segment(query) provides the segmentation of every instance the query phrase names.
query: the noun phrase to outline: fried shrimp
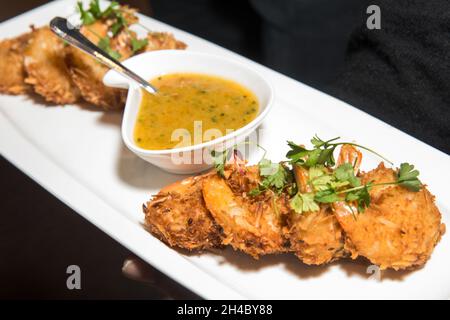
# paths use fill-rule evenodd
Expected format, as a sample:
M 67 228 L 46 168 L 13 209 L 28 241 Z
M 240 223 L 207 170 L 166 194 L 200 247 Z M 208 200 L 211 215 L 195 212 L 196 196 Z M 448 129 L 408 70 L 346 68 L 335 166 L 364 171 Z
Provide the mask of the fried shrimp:
M 357 208 L 351 204 L 343 202 L 337 202 L 333 204 L 336 218 L 347 236 L 346 249 L 350 251 L 353 259 L 359 256 L 365 257 L 382 269 L 391 268 L 397 270 L 418 267 L 426 263 L 436 245 L 445 231 L 445 225 L 441 223 L 441 215 L 434 202 L 434 198 L 424 185 L 417 193 L 398 185 L 382 185 L 371 188 L 369 192 L 371 200 L 370 206 L 363 212 L 355 216 Z M 397 171 L 387 168 L 381 163 L 376 169 L 361 175 L 361 182 L 365 184 L 370 182 L 374 184 L 389 183 L 396 180 Z
M 71 46 L 66 48 L 66 62 L 68 66 L 71 78 L 78 88 L 84 100 L 95 105 L 103 108 L 107 110 L 119 109 L 123 107 L 126 99 L 126 90 L 108 87 L 103 84 L 103 77 L 109 69 L 105 66 L 94 59 L 87 54 Z M 106 36 L 108 31 L 108 25 L 101 21 L 98 21 L 93 24 L 88 26 L 83 26 L 80 31 L 84 35 L 92 42 L 97 43 L 101 38 Z M 123 48 L 122 53 L 126 50 Z
M 163 32 L 148 32 L 147 39 L 148 43 L 146 47 L 145 46 L 145 51 L 163 50 L 172 49 L 179 49 L 181 50 L 186 48 L 187 46 L 186 44 L 176 39 L 171 33 Z
M 162 189 L 153 199 L 143 206 L 143 210 L 145 214 L 145 220 L 150 232 L 158 238 L 171 246 L 177 247 L 190 250 L 201 249 L 208 249 L 220 246 L 222 234 L 221 228 L 216 224 L 205 205 L 202 194 L 202 182 L 206 179 L 207 175 L 202 176 L 190 177 L 170 185 Z
M 66 60 L 68 66 L 73 80 L 79 89 L 83 98 L 87 101 L 97 106 L 107 109 L 119 109 L 124 106 L 126 98 L 126 90 L 108 87 L 103 84 L 103 77 L 109 69 L 105 66 L 101 64 L 85 53 L 73 47 L 66 48 L 67 55 Z M 132 39 L 137 38 L 133 31 L 124 29 L 110 40 L 110 48 L 121 56 L 119 60 L 124 60 L 134 55 Z M 181 49 L 186 47 L 183 43 L 176 40 L 171 34 L 161 33 L 148 33 L 148 45 L 142 51 L 148 51 L 166 49 Z M 92 42 L 97 43 L 108 34 L 108 21 L 104 22 L 99 20 L 93 24 L 81 27 L 81 32 Z
M 68 69 L 65 63 L 64 47 L 64 43 L 56 36 L 52 32 L 47 26 L 33 30 L 24 53 L 24 63 L 27 74 L 25 82 L 33 86 L 34 91 L 43 97 L 46 101 L 57 104 L 68 104 L 75 103 L 79 98 L 79 90 L 71 80 Z
M 205 249 L 228 245 L 257 259 L 261 255 L 292 252 L 304 263 L 310 265 L 322 265 L 342 258 L 363 256 L 382 269 L 390 268 L 396 270 L 417 268 L 425 264 L 445 231 L 445 226 L 441 221 L 441 214 L 434 202 L 434 198 L 418 178 L 420 172 L 408 163 L 402 163 L 398 170 L 385 168 L 382 162 L 376 169 L 365 173 L 359 172 L 363 154 L 352 143 L 334 142 L 338 139 L 323 140 L 316 136 L 311 140 L 315 148 L 311 150 L 292 142 L 288 143 L 291 149 L 286 156 L 292 161 L 276 163 L 264 158 L 256 166 L 247 166 L 245 161 L 240 159 L 236 150 L 227 165 L 228 153 L 215 156 L 216 171 L 193 178 L 189 178 L 165 188 L 144 207 L 147 223 L 152 233 L 170 245 L 191 249 Z M 337 146 L 342 146 L 336 162 L 333 153 Z
M 29 32 L 15 38 L 4 40 L 0 42 L 0 74 L 8 76 L 0 76 L 0 93 L 16 95 L 26 93 L 30 87 L 25 83 L 26 73 L 24 65 L 23 52 L 28 42 L 30 36 Z
M 247 192 L 256 185 L 259 178 L 257 167 L 238 167 L 231 172 L 226 172 L 227 180 L 217 175 L 212 175 L 203 181 L 203 195 L 206 206 L 211 213 L 215 221 L 222 227 L 224 234 L 223 245 L 230 245 L 236 250 L 240 250 L 257 258 L 261 255 L 276 253 L 287 251 L 287 243 L 282 234 L 282 214 L 285 210 L 285 205 L 282 197 L 276 199 L 269 191 L 256 197 L 248 197 Z
M 290 241 L 292 250 L 300 260 L 306 264 L 313 265 L 318 265 L 328 263 L 338 259 L 344 256 L 344 233 L 331 209 L 329 205 L 322 205 L 318 211 L 312 211 L 298 214 L 293 211 L 289 214 L 288 225 L 286 236 Z M 301 166 L 294 166 L 294 172 L 298 187 L 302 193 L 312 192 L 312 188 L 309 183 L 308 171 Z

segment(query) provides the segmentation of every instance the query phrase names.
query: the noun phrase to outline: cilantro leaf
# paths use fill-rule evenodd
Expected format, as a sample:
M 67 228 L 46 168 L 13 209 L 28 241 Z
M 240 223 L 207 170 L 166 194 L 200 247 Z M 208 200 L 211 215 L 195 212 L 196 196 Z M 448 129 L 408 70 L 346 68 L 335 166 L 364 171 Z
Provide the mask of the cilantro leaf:
M 132 48 L 133 54 L 142 49 L 148 44 L 148 39 L 146 38 L 141 39 L 133 38 L 131 41 Z
M 322 164 L 328 166 L 334 166 L 335 164 L 335 159 L 333 154 L 336 148 L 336 146 L 328 147 L 328 146 L 324 148 L 326 149 L 321 150 L 320 155 L 317 160 L 318 165 L 319 164 Z
M 273 187 L 279 191 L 286 185 L 288 179 L 288 175 L 286 170 L 283 165 L 277 163 L 273 163 L 267 159 L 262 159 L 259 165 L 260 173 L 261 176 L 265 177 L 262 183 L 265 186 L 269 187 Z
M 310 140 L 313 145 L 318 148 L 322 146 L 324 144 L 326 143 L 316 135 Z
M 287 158 L 291 159 L 291 163 L 303 163 L 304 161 L 302 158 L 308 155 L 310 151 L 303 147 L 292 142 L 293 141 L 287 141 L 288 145 L 291 149 L 286 155 Z
M 315 191 L 322 191 L 329 188 L 330 185 L 333 181 L 333 176 L 327 173 L 323 166 L 319 165 L 315 166 L 311 167 L 310 166 L 308 175 L 309 177 L 309 181 L 311 185 Z
M 117 14 L 120 7 L 119 3 L 115 1 L 112 1 L 108 7 L 101 13 L 101 17 L 105 18 L 110 16 L 113 15 Z
M 293 210 L 297 213 L 309 212 L 314 211 L 319 211 L 320 209 L 319 205 L 314 201 L 314 194 L 312 193 L 307 193 L 303 194 L 301 193 L 297 193 L 290 201 L 290 205 Z
M 328 188 L 329 189 L 322 190 L 317 192 L 314 197 L 314 200 L 321 203 L 331 203 L 343 200 L 338 196 L 338 195 L 334 189 Z
M 347 202 L 351 202 L 356 201 L 358 206 L 358 210 L 359 212 L 363 212 L 367 207 L 369 207 L 371 199 L 370 196 L 369 191 L 372 186 L 372 182 L 369 182 L 369 183 L 363 186 L 363 188 L 347 193 L 345 199 Z
M 110 45 L 110 38 L 106 36 L 106 37 L 101 38 L 98 43 L 98 47 L 103 50 L 113 58 L 117 60 L 121 58 L 121 56 L 119 52 L 113 50 Z
M 289 185 L 292 179 L 292 176 L 289 170 L 279 163 L 274 163 L 267 159 L 262 159 L 259 163 L 259 172 L 261 177 L 263 178 L 258 187 L 250 191 L 249 194 L 251 196 L 255 196 L 260 194 L 264 191 L 268 189 L 274 189 L 277 193 L 281 193 L 285 187 Z
M 419 179 L 418 178 L 419 174 L 419 170 L 414 170 L 414 165 L 412 165 L 408 163 L 402 163 L 398 172 L 397 181 L 399 185 L 416 192 L 420 190 L 422 185 Z
M 101 9 L 100 8 L 99 0 L 92 0 L 90 3 L 88 11 L 97 19 L 101 17 L 102 13 Z
M 348 181 L 351 186 L 353 187 L 357 187 L 361 185 L 360 179 L 357 178 L 354 174 L 354 169 L 352 165 L 348 163 L 346 163 L 341 165 L 335 170 L 334 174 L 338 181 L 343 182 L 344 182 Z
M 112 26 L 111 27 L 111 31 L 113 35 L 114 36 L 118 34 L 122 29 L 123 28 L 127 26 L 127 22 L 126 20 L 120 12 L 117 12 L 116 15 L 116 20 Z
M 224 170 L 225 166 L 228 156 L 228 150 L 222 151 L 222 152 L 214 150 L 211 153 L 212 161 L 213 159 L 214 166 L 220 176 L 224 177 Z
M 89 25 L 95 22 L 96 19 L 95 18 L 90 11 L 86 11 L 83 7 L 83 5 L 81 1 L 80 1 L 78 2 L 77 3 L 77 7 L 80 14 L 80 18 L 83 25 Z
M 318 137 L 316 135 L 311 141 L 315 149 L 309 150 L 290 141 L 288 141 L 288 144 L 291 149 L 286 155 L 287 158 L 291 159 L 290 163 L 297 163 L 302 164 L 309 167 L 319 164 L 330 166 L 334 166 L 335 160 L 333 154 L 336 148 L 337 144 L 330 144 L 330 142 L 335 140 L 339 138 L 334 138 L 328 141 L 324 141 Z
M 304 165 L 308 167 L 314 166 L 320 162 L 318 161 L 321 155 L 322 151 L 319 149 L 314 149 L 309 152 L 308 155 L 307 159 L 305 161 Z

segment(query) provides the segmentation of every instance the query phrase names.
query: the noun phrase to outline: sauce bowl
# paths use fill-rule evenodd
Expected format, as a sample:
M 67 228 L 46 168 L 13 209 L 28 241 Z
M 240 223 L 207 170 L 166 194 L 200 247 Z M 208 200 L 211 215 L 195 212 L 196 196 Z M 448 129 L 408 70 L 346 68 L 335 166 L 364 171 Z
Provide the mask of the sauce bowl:
M 262 122 L 272 107 L 274 96 L 272 87 L 266 79 L 250 68 L 231 59 L 209 54 L 180 50 L 161 50 L 142 53 L 124 61 L 124 65 L 135 72 L 144 79 L 150 80 L 163 75 L 173 73 L 196 73 L 216 76 L 234 81 L 242 85 L 252 91 L 258 99 L 259 105 L 258 116 L 246 125 L 226 135 L 210 141 L 181 148 L 158 150 L 149 150 L 139 147 L 134 140 L 134 129 L 143 94 L 141 88 L 135 83 L 125 78 L 113 70 L 108 71 L 103 80 L 104 84 L 111 87 L 128 89 L 128 93 L 122 123 L 122 137 L 125 144 L 131 151 L 144 160 L 170 173 L 183 174 L 190 174 L 200 172 L 212 167 L 210 155 L 211 150 L 229 148 L 242 141 L 254 131 Z

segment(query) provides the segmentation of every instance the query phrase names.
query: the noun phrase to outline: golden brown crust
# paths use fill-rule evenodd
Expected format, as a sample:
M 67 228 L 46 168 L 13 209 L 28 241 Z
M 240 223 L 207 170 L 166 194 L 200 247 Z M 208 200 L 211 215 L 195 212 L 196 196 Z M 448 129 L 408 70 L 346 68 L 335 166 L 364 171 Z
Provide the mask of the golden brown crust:
M 87 54 L 71 46 L 65 48 L 66 57 L 65 61 L 68 67 L 70 76 L 72 80 L 78 88 L 84 100 L 95 105 L 107 110 L 114 110 L 124 108 L 126 97 L 126 90 L 108 87 L 103 84 L 103 77 L 109 69 L 105 66 L 91 57 Z M 107 35 L 108 29 L 107 24 L 97 20 L 94 24 L 87 26 L 83 26 L 80 31 L 85 36 L 94 43 L 98 43 L 99 39 Z
M 328 206 L 322 206 L 319 212 L 308 212 L 301 214 L 291 213 L 289 221 L 289 227 L 286 235 L 289 239 L 291 244 L 291 248 L 300 260 L 306 264 L 313 265 L 318 265 L 328 263 L 337 260 L 345 255 L 344 244 L 345 240 L 344 233 L 333 213 Z
M 445 225 L 441 223 L 441 215 L 434 202 L 434 198 L 424 186 L 419 192 L 412 192 L 401 186 L 395 185 L 386 187 L 375 187 L 370 192 L 371 204 L 364 212 L 354 216 L 342 203 L 335 206 L 337 219 L 348 237 L 347 248 L 352 248 L 352 257 L 355 258 L 359 255 L 366 257 L 374 264 L 379 265 L 381 269 L 392 268 L 396 270 L 418 267 L 424 264 L 429 258 L 435 246 L 445 231 Z M 395 171 L 385 168 L 382 163 L 377 168 L 363 175 L 362 179 L 363 183 L 372 181 L 376 183 L 394 181 L 395 177 Z
M 163 32 L 150 32 L 147 36 L 148 43 L 144 51 L 164 50 L 171 49 L 178 49 L 183 50 L 188 46 L 184 42 L 177 40 L 171 33 Z
M 69 104 L 77 102 L 79 98 L 79 92 L 76 86 L 71 80 L 68 69 L 65 63 L 64 45 L 62 41 L 55 36 L 47 26 L 33 30 L 29 41 L 24 53 L 24 62 L 27 75 L 25 82 L 33 86 L 34 91 L 43 97 L 46 101 L 57 104 Z
M 322 205 L 319 211 L 309 212 L 298 214 L 293 211 L 289 213 L 288 226 L 285 230 L 286 236 L 290 240 L 291 248 L 299 259 L 306 264 L 313 265 L 318 265 L 328 263 L 337 260 L 345 255 L 344 245 L 345 239 L 344 233 L 333 213 L 328 205 Z M 307 193 L 312 191 L 311 186 L 308 182 L 309 180 L 309 174 L 307 169 L 295 165 L 293 169 L 299 191 L 303 193 Z
M 16 95 L 25 93 L 29 90 L 29 86 L 25 83 L 26 73 L 24 65 L 23 53 L 30 36 L 30 32 L 14 38 L 4 40 L 0 42 L 0 76 L 0 93 Z
M 152 234 L 169 245 L 189 250 L 202 249 L 210 249 L 221 245 L 221 228 L 215 223 L 206 207 L 203 200 L 201 187 L 204 176 L 191 177 L 175 183 L 164 188 L 150 201 L 144 206 L 145 220 L 148 227 Z
M 85 53 L 73 47 L 66 47 L 66 62 L 69 67 L 69 70 L 71 78 L 78 88 L 84 100 L 95 105 L 103 108 L 107 110 L 112 110 L 124 108 L 126 97 L 126 90 L 108 87 L 103 84 L 103 78 L 108 70 L 108 68 L 104 66 Z
M 224 234 L 223 245 L 231 245 L 235 250 L 240 250 L 257 258 L 261 255 L 284 252 L 286 251 L 286 240 L 283 236 L 282 231 L 282 217 L 281 213 L 282 207 L 281 199 L 276 199 L 268 195 L 261 195 L 265 198 L 254 198 L 247 195 L 248 190 L 245 186 L 250 187 L 254 182 L 250 181 L 257 175 L 257 171 L 256 167 L 243 168 L 244 171 L 233 174 L 226 180 L 221 178 L 217 175 L 213 175 L 204 180 L 203 185 L 203 196 L 207 207 L 217 224 L 222 227 Z M 236 179 L 250 179 L 244 184 L 235 183 Z M 244 188 L 237 190 L 233 188 L 239 185 Z

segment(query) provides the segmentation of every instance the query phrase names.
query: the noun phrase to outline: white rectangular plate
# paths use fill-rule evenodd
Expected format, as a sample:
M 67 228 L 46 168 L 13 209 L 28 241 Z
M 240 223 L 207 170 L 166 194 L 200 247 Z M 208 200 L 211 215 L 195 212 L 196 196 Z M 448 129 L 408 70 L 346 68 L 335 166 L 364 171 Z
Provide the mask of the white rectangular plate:
M 431 298 L 448 299 L 450 295 L 450 249 L 449 236 L 445 234 L 425 268 L 411 273 L 384 273 L 381 282 L 374 280 L 367 271 L 367 265 L 347 261 L 321 267 L 306 267 L 293 256 L 287 255 L 265 257 L 257 261 L 229 249 L 219 254 L 206 253 L 195 255 L 184 255 L 166 246 L 143 229 L 141 205 L 162 187 L 181 178 L 163 172 L 133 155 L 122 144 L 120 133 L 121 114 L 88 109 L 77 106 L 43 106 L 24 96 L 0 96 L 0 149 L 3 156 L 74 210 L 152 265 L 204 298 L 260 298 L 264 299 L 367 298 L 383 299 L 398 298 Z M 449 156 L 350 106 L 340 101 L 222 48 L 199 38 L 142 15 L 141 22 L 152 30 L 169 31 L 189 45 L 189 49 L 231 57 L 244 63 L 264 75 L 276 88 L 276 100 L 274 108 L 264 123 L 261 144 L 269 150 L 268 158 L 279 161 L 286 152 L 286 139 L 305 143 L 316 133 L 323 137 L 340 136 L 374 148 L 395 162 L 408 161 L 414 163 L 421 172 L 421 178 L 436 197 L 444 222 L 449 223 L 450 199 L 445 177 L 450 167 Z M 26 31 L 30 24 L 43 25 L 56 15 L 67 16 L 73 13 L 75 1 L 54 1 L 0 25 L 0 39 L 11 37 Z M 366 169 L 375 166 L 377 160 L 369 155 L 364 160 Z

